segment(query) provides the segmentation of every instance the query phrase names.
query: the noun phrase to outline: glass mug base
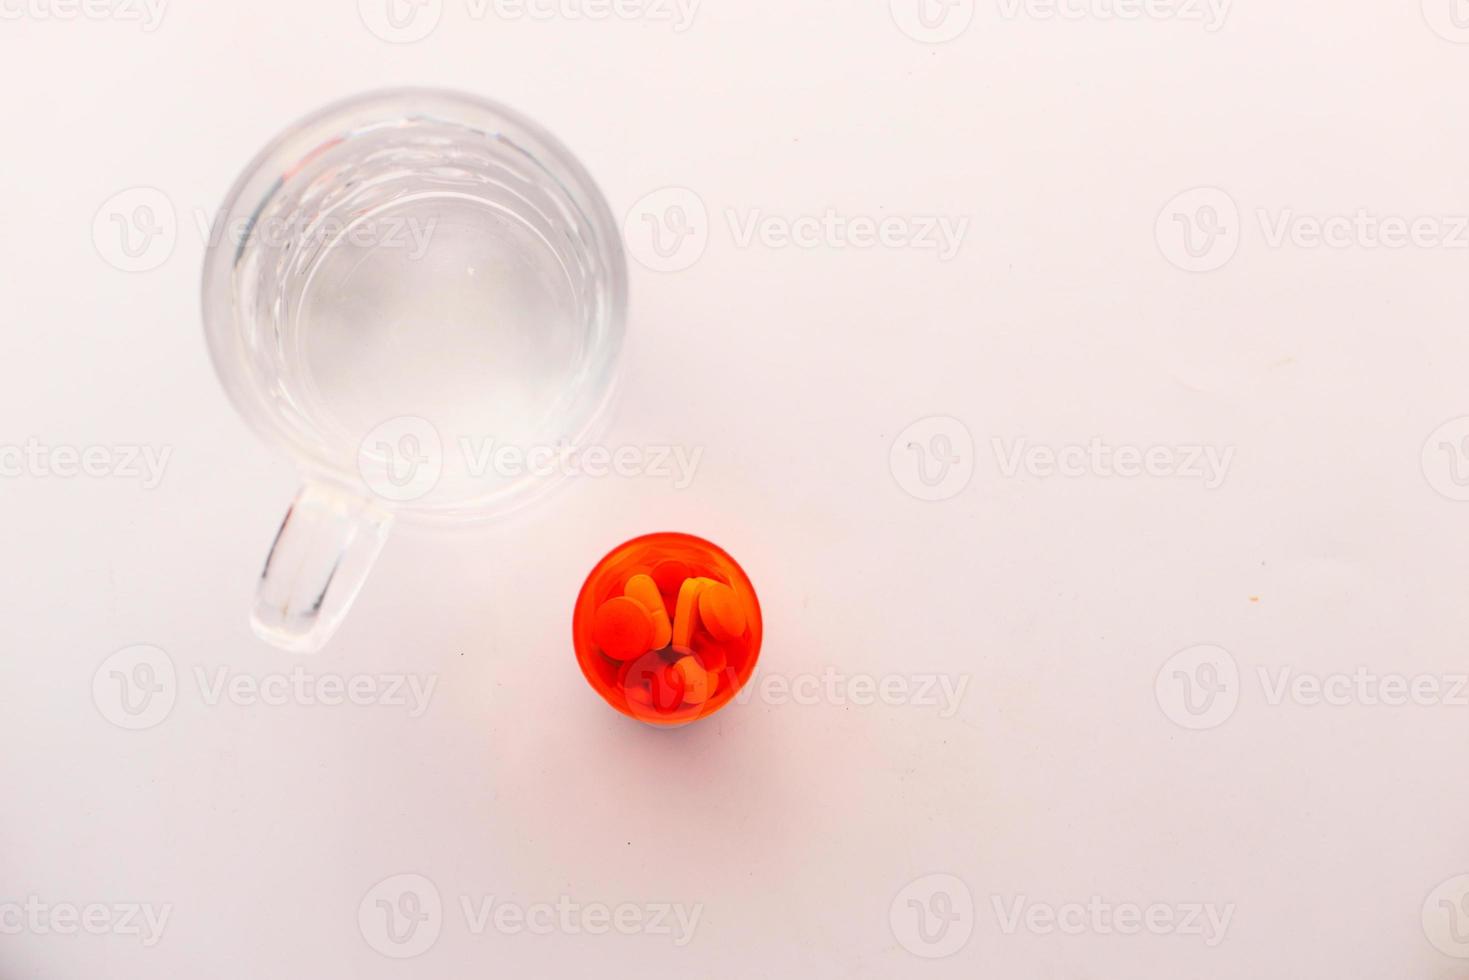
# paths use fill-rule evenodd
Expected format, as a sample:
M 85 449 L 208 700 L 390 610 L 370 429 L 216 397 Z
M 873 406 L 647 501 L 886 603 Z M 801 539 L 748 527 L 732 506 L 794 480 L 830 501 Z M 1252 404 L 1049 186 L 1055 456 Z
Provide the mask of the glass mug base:
M 527 462 L 554 459 L 592 438 L 611 400 L 625 325 L 626 265 L 616 224 L 593 180 L 562 145 L 526 118 L 474 96 L 431 90 L 395 90 L 361 96 L 327 107 L 285 131 L 246 168 L 222 207 L 224 234 L 206 252 L 203 295 L 206 336 L 220 381 L 241 414 L 264 439 L 292 455 L 306 483 L 282 525 L 260 581 L 253 623 L 260 636 L 286 649 L 315 650 L 325 642 L 355 597 L 395 518 L 449 522 L 490 518 L 526 505 L 567 475 L 555 466 Z

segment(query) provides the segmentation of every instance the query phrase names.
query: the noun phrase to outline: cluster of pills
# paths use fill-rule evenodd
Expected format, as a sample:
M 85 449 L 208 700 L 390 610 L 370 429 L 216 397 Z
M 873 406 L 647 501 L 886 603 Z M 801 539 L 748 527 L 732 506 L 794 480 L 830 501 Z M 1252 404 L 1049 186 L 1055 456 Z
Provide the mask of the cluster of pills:
M 725 704 L 752 672 L 759 642 L 759 613 L 752 589 L 734 561 L 707 542 L 685 535 L 655 535 L 633 541 L 609 555 L 587 579 L 574 622 L 574 632 L 583 673 L 604 698 L 624 713 L 659 724 L 679 723 L 699 718 Z

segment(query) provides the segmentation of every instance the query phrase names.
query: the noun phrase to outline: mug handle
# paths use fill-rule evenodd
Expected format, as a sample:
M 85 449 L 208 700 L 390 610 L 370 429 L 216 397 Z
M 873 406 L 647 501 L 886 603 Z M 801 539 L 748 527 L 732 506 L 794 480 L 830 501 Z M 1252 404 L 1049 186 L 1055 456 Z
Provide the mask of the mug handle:
M 256 634 L 273 645 L 294 652 L 310 653 L 319 650 L 334 632 L 358 594 L 385 541 L 392 522 L 392 514 L 368 500 L 312 481 L 301 488 L 279 529 L 259 581 L 251 621 Z

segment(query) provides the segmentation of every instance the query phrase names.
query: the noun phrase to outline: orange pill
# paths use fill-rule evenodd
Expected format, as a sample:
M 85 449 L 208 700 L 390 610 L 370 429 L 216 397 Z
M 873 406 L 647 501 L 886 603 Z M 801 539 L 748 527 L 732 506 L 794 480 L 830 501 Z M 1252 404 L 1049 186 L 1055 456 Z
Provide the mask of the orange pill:
M 677 598 L 671 636 L 673 648 L 678 653 L 687 654 L 692 652 L 691 641 L 697 625 L 698 615 L 697 603 L 699 595 L 709 580 L 701 578 L 687 578 L 682 584 Z
M 682 584 L 691 574 L 690 568 L 685 562 L 674 559 L 659 562 L 652 570 L 652 576 L 660 592 L 669 595 L 676 595 Z
M 671 637 L 671 625 L 662 596 L 653 578 L 647 574 L 635 574 L 628 580 L 624 590 L 625 596 L 636 601 L 650 614 L 652 627 L 651 649 L 660 650 L 669 645 Z
M 744 608 L 734 591 L 728 586 L 714 581 L 699 592 L 698 601 L 699 618 L 715 639 L 727 641 L 737 639 L 744 633 L 746 626 L 746 616 Z
M 617 660 L 628 660 L 647 652 L 651 647 L 654 631 L 652 618 L 645 608 L 636 600 L 625 597 L 616 597 L 606 601 L 597 609 L 593 625 L 593 640 L 606 655 Z
M 705 703 L 714 693 L 718 684 L 718 676 L 705 670 L 693 656 L 680 658 L 673 666 L 674 671 L 678 673 L 683 682 L 682 701 L 686 704 L 696 705 Z

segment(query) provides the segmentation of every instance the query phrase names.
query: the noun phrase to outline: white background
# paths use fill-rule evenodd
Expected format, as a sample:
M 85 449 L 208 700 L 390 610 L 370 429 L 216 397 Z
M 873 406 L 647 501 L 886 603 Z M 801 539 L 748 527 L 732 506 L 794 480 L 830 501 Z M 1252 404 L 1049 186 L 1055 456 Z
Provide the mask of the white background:
M 168 3 L 156 24 L 124 0 L 78 9 L 0 0 L 5 136 L 0 154 L 1 486 L 0 977 L 791 976 L 1445 978 L 1469 976 L 1469 873 L 1465 581 L 1469 412 L 1466 247 L 1469 10 L 1460 0 L 1232 2 L 1221 23 L 1159 0 L 1128 19 L 1100 0 L 1063 17 L 1005 0 L 932 7 L 927 30 L 906 0 L 705 0 L 686 24 L 635 5 L 605 16 L 431 0 L 402 44 L 374 2 Z M 207 221 L 249 156 L 302 112 L 355 91 L 398 84 L 447 85 L 505 101 L 544 123 L 578 154 L 634 227 L 693 196 L 708 214 L 671 272 L 634 240 L 626 392 L 609 440 L 702 448 L 698 477 L 684 490 L 656 478 L 583 480 L 517 523 L 452 533 L 399 529 L 334 643 L 309 660 L 263 646 L 245 623 L 254 579 L 298 477 L 234 415 L 207 362 L 196 296 Z M 713 538 L 744 563 L 762 597 L 767 632 L 758 691 L 712 718 L 670 734 L 609 711 L 580 678 L 569 643 L 570 610 L 584 573 L 615 543 L 656 528 Z M 482 929 L 463 911 L 494 903 L 698 908 L 693 936 Z M 780 224 L 831 212 L 842 219 L 968 222 L 955 256 L 909 242 L 801 247 L 738 237 L 753 214 Z M 218 678 L 260 682 L 298 669 L 370 682 L 407 674 L 437 684 L 425 709 L 212 695 Z M 1108 449 L 1209 447 L 1230 459 L 1221 484 L 1168 465 L 1131 477 L 1088 460 L 1065 476 L 1015 447 L 1065 452 L 1096 439 Z M 26 447 L 169 452 L 157 485 L 122 471 L 64 477 L 15 456 Z M 159 715 L 128 731 L 108 678 L 151 645 Z M 405 890 L 442 907 L 411 943 L 394 944 L 378 902 Z M 128 272 L 112 219 L 162 197 L 155 240 Z M 1445 219 L 1400 247 L 1375 246 L 1370 219 Z M 128 903 L 169 912 L 151 946 L 118 917 Z M 1279 683 L 1347 674 L 1334 705 Z M 1407 705 L 1358 668 L 1438 689 Z M 108 905 L 95 930 L 64 934 L 66 911 Z M 1152 906 L 1160 926 L 1125 935 L 1112 917 Z M 1193 904 L 1228 913 L 1227 930 L 1182 923 Z M 927 678 L 964 688 L 948 706 L 916 696 Z M 1345 238 L 1313 244 L 1309 224 L 1343 217 Z

